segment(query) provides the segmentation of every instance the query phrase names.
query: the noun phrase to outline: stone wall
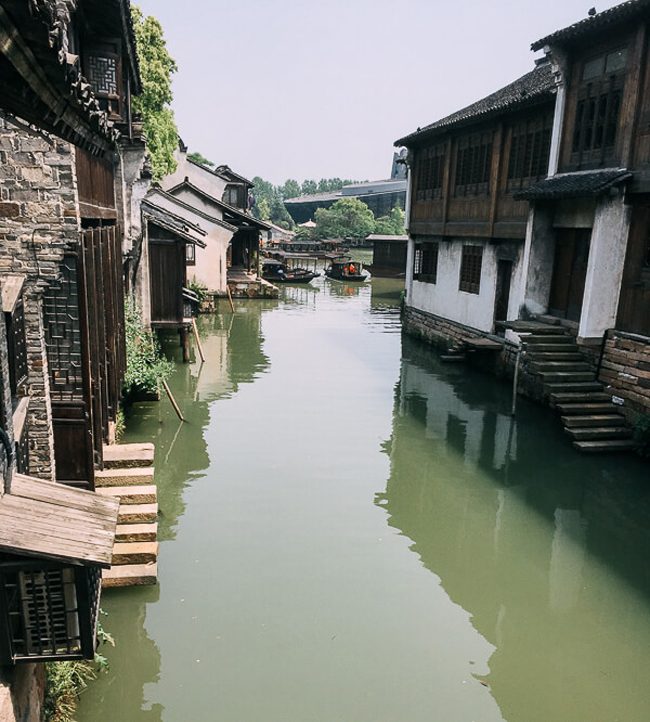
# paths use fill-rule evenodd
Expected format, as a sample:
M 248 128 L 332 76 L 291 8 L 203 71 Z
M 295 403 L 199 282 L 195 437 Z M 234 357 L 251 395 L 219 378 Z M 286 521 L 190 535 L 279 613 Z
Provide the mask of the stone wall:
M 619 332 L 609 332 L 605 341 L 603 355 L 600 367 L 599 380 L 611 388 L 617 396 L 625 400 L 621 410 L 633 421 L 638 414 L 650 414 L 650 338 Z
M 42 703 L 45 685 L 44 664 L 25 664 L 14 667 L 0 667 L 0 722 L 40 722 L 42 714 Z
M 26 392 L 30 397 L 27 425 L 29 440 L 30 474 L 45 479 L 54 479 L 54 463 L 48 369 L 44 343 L 42 309 L 42 292 L 56 276 L 65 249 L 75 245 L 80 231 L 74 148 L 69 144 L 46 134 L 9 115 L 0 112 L 0 274 L 15 273 L 25 274 L 24 297 L 29 377 Z

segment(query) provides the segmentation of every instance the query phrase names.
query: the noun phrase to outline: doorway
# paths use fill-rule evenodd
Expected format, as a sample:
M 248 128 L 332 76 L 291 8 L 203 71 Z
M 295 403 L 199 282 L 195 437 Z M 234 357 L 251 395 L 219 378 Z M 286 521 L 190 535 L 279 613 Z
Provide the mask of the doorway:
M 549 303 L 549 314 L 555 316 L 579 323 L 582 309 L 590 247 L 591 229 L 557 229 L 556 234 L 556 243 L 553 273 Z
M 513 268 L 513 261 L 507 260 L 498 260 L 497 268 L 494 313 L 494 320 L 496 333 L 505 334 L 505 330 L 496 327 L 499 322 L 507 321 L 509 301 Z

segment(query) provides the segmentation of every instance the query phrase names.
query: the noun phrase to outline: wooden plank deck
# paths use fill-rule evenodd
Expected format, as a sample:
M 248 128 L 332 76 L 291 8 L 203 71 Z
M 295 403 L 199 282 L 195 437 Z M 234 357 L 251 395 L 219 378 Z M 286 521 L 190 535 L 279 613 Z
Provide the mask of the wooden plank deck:
M 43 557 L 75 564 L 96 565 L 107 568 L 111 563 L 119 505 L 118 499 L 104 498 L 92 492 L 74 489 L 58 484 L 16 474 L 12 480 L 10 491 L 0 499 L 0 549 L 15 554 Z

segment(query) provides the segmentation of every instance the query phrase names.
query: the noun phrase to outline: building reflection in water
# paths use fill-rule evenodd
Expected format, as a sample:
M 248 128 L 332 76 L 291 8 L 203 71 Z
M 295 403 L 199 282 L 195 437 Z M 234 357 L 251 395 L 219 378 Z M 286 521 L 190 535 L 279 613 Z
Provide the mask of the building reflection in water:
M 515 421 L 510 416 L 510 389 L 464 367 L 442 365 L 433 351 L 405 338 L 400 380 L 397 386 L 392 438 L 386 445 L 392 468 L 385 492 L 375 499 L 389 515 L 388 523 L 410 539 L 424 566 L 439 577 L 448 597 L 471 614 L 473 625 L 495 648 L 486 680 L 506 720 L 534 721 L 592 719 L 643 719 L 650 706 L 650 696 L 642 674 L 650 658 L 650 582 L 647 561 L 650 550 L 650 502 L 645 465 L 632 459 L 595 459 L 577 454 L 563 435 L 553 414 L 522 401 Z

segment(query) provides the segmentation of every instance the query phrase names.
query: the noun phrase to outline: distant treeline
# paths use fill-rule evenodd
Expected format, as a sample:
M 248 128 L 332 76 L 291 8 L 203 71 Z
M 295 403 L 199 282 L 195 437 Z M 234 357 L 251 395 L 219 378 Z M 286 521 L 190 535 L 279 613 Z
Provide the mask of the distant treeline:
M 289 179 L 282 185 L 277 186 L 257 176 L 252 179 L 255 186 L 252 191 L 255 201 L 255 206 L 252 213 L 261 220 L 267 220 L 276 225 L 290 230 L 294 228 L 293 220 L 284 205 L 284 200 L 301 196 L 340 190 L 343 186 L 361 182 L 347 179 L 334 178 L 317 180 L 305 180 L 301 183 L 293 179 Z

